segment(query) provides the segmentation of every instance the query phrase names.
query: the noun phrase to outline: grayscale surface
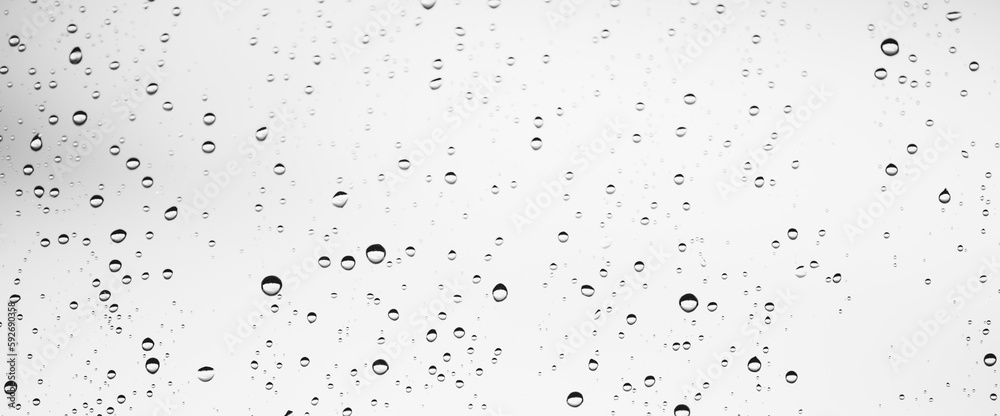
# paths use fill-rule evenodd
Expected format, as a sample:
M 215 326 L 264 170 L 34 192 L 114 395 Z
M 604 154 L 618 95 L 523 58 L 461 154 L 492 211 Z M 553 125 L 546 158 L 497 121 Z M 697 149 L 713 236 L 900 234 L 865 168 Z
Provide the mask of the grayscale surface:
M 876 1 L 686 0 L 518 0 L 120 1 L 4 0 L 0 12 L 0 202 L 0 298 L 8 300 L 5 400 L 0 415 L 668 415 L 997 415 L 999 334 L 991 332 L 1000 299 L 1000 231 L 993 207 L 1000 154 L 997 132 L 1000 2 L 981 0 Z

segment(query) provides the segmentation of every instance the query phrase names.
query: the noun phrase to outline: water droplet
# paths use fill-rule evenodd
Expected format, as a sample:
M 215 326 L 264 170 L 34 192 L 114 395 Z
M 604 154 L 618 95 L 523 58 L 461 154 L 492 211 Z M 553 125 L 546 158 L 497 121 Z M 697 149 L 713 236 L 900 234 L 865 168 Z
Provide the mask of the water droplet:
M 141 347 L 143 351 L 147 351 L 147 352 L 152 350 L 154 346 L 154 341 L 150 338 L 146 337 L 141 343 Z
M 894 176 L 898 173 L 898 169 L 896 165 L 891 163 L 887 165 L 885 169 L 885 173 L 889 176 Z
M 762 365 L 760 360 L 755 356 L 748 361 L 747 367 L 749 371 L 753 372 L 757 372 L 761 369 Z
M 390 309 L 387 314 L 388 318 L 393 321 L 394 321 L 398 320 L 400 315 L 398 311 L 395 309 Z
M 442 85 L 443 83 L 442 78 L 435 78 L 430 81 L 429 86 L 431 90 L 435 90 L 439 89 Z
M 895 39 L 891 38 L 886 38 L 881 44 L 881 49 L 883 53 L 887 56 L 893 56 L 899 53 L 899 47 L 898 43 Z
M 455 184 L 457 181 L 457 176 L 458 175 L 453 172 L 447 172 L 444 178 L 446 183 L 451 184 Z
M 887 70 L 884 68 L 877 68 L 874 73 L 875 77 L 879 80 L 884 80 L 887 76 Z
M 206 126 L 209 126 L 215 123 L 216 119 L 216 116 L 212 113 L 206 113 L 203 117 L 203 121 Z
M 333 197 L 333 201 L 332 202 L 335 207 L 339 208 L 343 208 L 346 204 L 348 200 L 348 193 L 341 191 L 337 191 Z
M 542 141 L 540 138 L 536 137 L 531 140 L 530 145 L 533 150 L 537 150 L 541 149 L 542 145 Z
M 36 134 L 31 140 L 29 144 L 30 149 L 34 151 L 38 151 L 43 147 L 43 143 L 40 135 Z
M 268 296 L 273 296 L 277 295 L 280 291 L 282 287 L 282 281 L 276 276 L 272 275 L 268 275 L 262 279 L 261 284 L 261 288 L 264 293 Z
M 372 366 L 372 370 L 378 375 L 384 375 L 388 371 L 389 367 L 388 363 L 383 359 L 378 359 L 373 362 Z
M 366 255 L 369 261 L 373 264 L 379 264 L 384 260 L 386 256 L 386 252 L 383 246 L 379 244 L 371 244 L 366 250 Z
M 74 47 L 71 51 L 69 57 L 69 62 L 74 65 L 79 64 L 82 60 L 83 55 L 82 50 L 78 47 Z
M 997 356 L 993 353 L 989 353 L 984 356 L 984 364 L 989 367 L 991 367 L 996 364 L 997 360 Z
M 259 141 L 264 141 L 267 137 L 269 132 L 267 127 L 260 127 L 255 133 L 255 138 Z
M 77 111 L 73 114 L 72 119 L 73 123 L 78 126 L 82 125 L 87 121 L 88 117 L 87 113 L 83 111 Z
M 353 256 L 346 256 L 342 258 L 341 265 L 344 270 L 352 270 L 355 266 L 356 262 Z
M 112 241 L 115 243 L 121 243 L 126 238 L 127 234 L 124 230 L 120 229 L 116 229 L 118 230 L 113 231 L 110 236 Z
M 674 412 L 674 416 L 690 416 L 690 407 L 684 404 L 680 404 L 675 407 Z
M 693 312 L 697 307 L 699 303 L 695 295 L 688 293 L 680 297 L 679 304 L 682 310 L 688 313 Z
M 497 302 L 501 302 L 505 300 L 508 295 L 508 291 L 506 286 L 502 283 L 498 283 L 493 289 L 492 293 L 493 299 Z
M 132 157 L 134 158 L 129 158 L 126 162 L 126 166 L 129 170 L 133 170 L 137 169 L 140 165 L 140 160 L 136 158 Z
M 568 396 L 566 401 L 569 406 L 575 408 L 580 406 L 583 402 L 583 397 L 581 393 L 577 392 L 571 392 Z
M 177 217 L 178 213 L 178 207 L 174 206 L 167 209 L 164 214 L 164 218 L 169 221 L 173 220 Z
M 90 204 L 93 208 L 97 208 L 103 205 L 104 201 L 103 197 L 99 195 L 93 195 L 90 200 Z
M 634 325 L 637 321 L 637 316 L 634 314 L 628 314 L 626 318 L 626 323 L 629 325 Z
M 19 45 L 20 43 L 20 38 L 16 35 L 11 35 L 8 42 L 10 47 L 14 47 Z
M 938 199 L 940 203 L 946 204 L 951 201 L 951 196 L 948 190 L 946 189 L 945 189 L 939 194 Z
M 420 4 L 426 9 L 428 10 L 432 8 L 436 4 L 436 0 L 420 0 Z
M 151 374 L 154 374 L 159 370 L 160 364 L 159 360 L 155 358 L 149 358 L 146 362 L 145 367 L 147 371 Z
M 214 378 L 215 372 L 214 368 L 207 366 L 205 366 L 198 369 L 197 373 L 197 377 L 200 381 L 205 382 L 209 382 Z
M 972 61 L 969 65 L 969 69 L 974 72 L 978 70 L 980 66 L 977 61 Z
M 592 286 L 588 285 L 584 285 L 582 286 L 581 287 L 581 294 L 586 297 L 590 297 L 594 295 L 596 291 Z
M 790 383 L 791 384 L 796 382 L 798 377 L 796 372 L 794 371 L 788 371 L 785 376 L 786 382 Z
M 697 99 L 695 95 L 693 94 L 686 94 L 683 98 L 684 103 L 690 105 L 691 105 L 695 104 Z
M 951 21 L 955 21 L 961 18 L 962 16 L 961 12 L 957 11 L 951 11 L 953 12 L 948 12 L 946 15 L 947 20 Z
M 598 361 L 594 360 L 595 359 L 590 359 L 588 363 L 588 369 L 591 371 L 595 371 L 598 369 L 599 365 Z

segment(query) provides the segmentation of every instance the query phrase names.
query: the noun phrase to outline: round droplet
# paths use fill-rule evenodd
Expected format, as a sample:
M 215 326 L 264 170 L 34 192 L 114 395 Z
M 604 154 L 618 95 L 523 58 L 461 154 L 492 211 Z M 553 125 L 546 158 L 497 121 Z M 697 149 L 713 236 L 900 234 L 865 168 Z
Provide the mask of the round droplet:
M 372 366 L 372 370 L 378 375 L 384 375 L 388 371 L 389 367 L 388 363 L 383 359 L 378 359 L 373 362 Z
M 571 392 L 568 396 L 566 401 L 569 406 L 575 408 L 581 406 L 583 402 L 583 397 L 581 393 L 577 392 Z
M 506 286 L 502 283 L 498 283 L 493 289 L 492 293 L 493 299 L 497 302 L 501 302 L 505 300 L 508 295 L 508 291 Z
M 884 80 L 887 76 L 887 70 L 884 68 L 878 68 L 874 73 L 875 77 L 879 80 Z
M 435 90 L 439 89 L 442 85 L 443 83 L 442 78 L 435 78 L 430 81 L 429 86 L 431 90 Z
M 947 20 L 951 21 L 955 21 L 961 18 L 962 16 L 961 12 L 955 11 L 951 11 L 953 12 L 948 12 L 946 15 Z
M 693 312 L 697 307 L 699 303 L 697 297 L 690 293 L 688 293 L 680 297 L 679 302 L 680 308 L 684 311 L 688 313 Z
M 436 0 L 420 0 L 420 4 L 426 9 L 428 10 L 432 8 L 436 4 Z
M 749 371 L 753 372 L 757 372 L 761 369 L 762 365 L 760 360 L 755 356 L 748 361 L 747 367 Z
M 883 53 L 887 56 L 893 56 L 899 53 L 899 47 L 898 43 L 895 39 L 891 38 L 886 38 L 881 44 L 881 49 Z
M 178 213 L 178 207 L 174 206 L 167 209 L 164 214 L 164 218 L 169 221 L 173 220 L 177 217 Z
M 339 208 L 343 208 L 346 204 L 348 200 L 348 193 L 341 191 L 337 191 L 333 197 L 333 201 L 332 202 L 335 207 Z
M 796 382 L 798 377 L 796 372 L 794 371 L 788 371 L 785 376 L 786 381 L 787 383 L 791 384 Z
M 386 252 L 383 246 L 379 244 L 371 244 L 366 250 L 366 255 L 369 261 L 373 264 L 379 264 L 384 260 L 386 256 Z
M 989 367 L 991 367 L 996 364 L 997 360 L 997 356 L 993 353 L 989 353 L 984 356 L 984 364 Z
M 103 205 L 104 201 L 103 197 L 99 195 L 93 195 L 90 200 L 90 204 L 93 208 L 97 208 Z
M 43 147 L 43 143 L 41 138 L 39 134 L 36 134 L 31 140 L 29 144 L 30 149 L 33 151 L 39 151 Z
M 272 275 L 268 275 L 262 279 L 261 284 L 261 288 L 264 293 L 269 296 L 273 296 L 277 295 L 280 291 L 282 287 L 282 281 L 276 276 Z
M 143 351 L 147 351 L 147 352 L 153 349 L 154 345 L 154 341 L 150 338 L 146 337 L 141 343 L 141 347 Z
M 684 103 L 690 105 L 692 105 L 696 103 L 696 96 L 693 94 L 686 94 L 683 98 Z
M 198 369 L 197 373 L 197 377 L 200 381 L 205 382 L 209 382 L 214 378 L 215 372 L 214 368 L 207 366 L 205 366 Z
M 891 163 L 887 165 L 885 169 L 885 173 L 889 176 L 894 176 L 898 173 L 898 169 L 896 165 Z
M 216 116 L 212 113 L 206 113 L 203 117 L 203 121 L 206 126 L 209 126 L 213 124 L 216 120 Z
M 259 141 L 263 141 L 267 138 L 268 134 L 268 128 L 266 127 L 260 127 L 255 133 L 255 138 Z
M 390 320 L 394 321 L 398 320 L 400 315 L 397 309 L 392 309 L 388 311 L 387 316 L 388 316 Z
M 946 204 L 951 201 L 951 196 L 948 190 L 946 189 L 945 189 L 939 194 L 938 199 L 940 203 Z
M 155 374 L 159 370 L 160 364 L 159 360 L 155 358 L 150 358 L 145 362 L 145 367 L 148 373 Z
M 582 286 L 581 287 L 581 294 L 586 297 L 590 297 L 594 295 L 596 291 L 592 286 L 588 285 L 584 285 Z
M 542 141 L 540 138 L 536 137 L 531 140 L 530 145 L 533 150 L 540 150 L 542 146 Z
M 346 256 L 342 258 L 341 265 L 344 270 L 352 270 L 355 266 L 356 262 L 353 256 Z
M 451 184 L 455 184 L 457 181 L 457 176 L 458 175 L 453 172 L 447 172 L 444 178 L 446 183 Z
M 211 141 L 205 141 L 202 145 L 202 151 L 205 153 L 211 153 L 215 151 L 216 145 Z
M 690 416 L 690 409 L 687 405 L 683 404 L 682 404 L 675 406 L 674 412 L 674 416 Z
M 140 160 L 136 158 L 129 158 L 126 162 L 126 166 L 129 170 L 133 170 L 137 169 L 140 165 Z
M 978 70 L 980 66 L 977 61 L 972 61 L 969 65 L 969 66 L 970 71 L 974 71 L 973 72 Z
M 82 51 L 79 47 L 74 47 L 71 51 L 69 57 L 69 62 L 74 65 L 79 64 L 82 60 L 83 56 Z
M 127 234 L 124 230 L 120 229 L 116 229 L 118 230 L 113 231 L 110 236 L 112 241 L 115 243 L 121 243 L 126 238 Z
M 78 126 L 82 125 L 87 121 L 88 117 L 87 113 L 83 111 L 77 111 L 73 114 L 72 119 L 73 123 Z

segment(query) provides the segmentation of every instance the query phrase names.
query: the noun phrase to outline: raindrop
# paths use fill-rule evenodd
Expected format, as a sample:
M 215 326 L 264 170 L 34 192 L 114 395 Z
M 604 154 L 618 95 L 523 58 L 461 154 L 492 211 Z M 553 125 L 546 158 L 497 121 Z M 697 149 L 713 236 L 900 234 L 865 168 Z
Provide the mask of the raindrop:
M 785 380 L 790 384 L 791 384 L 796 382 L 798 377 L 796 372 L 794 371 L 788 371 L 785 376 Z
M 887 76 L 887 70 L 883 68 L 878 68 L 874 73 L 875 77 L 879 80 L 884 80 Z
M 121 243 L 125 239 L 127 235 L 125 231 L 121 229 L 116 229 L 118 230 L 113 231 L 110 236 L 112 241 L 115 243 Z
M 33 151 L 38 151 L 42 148 L 43 144 L 40 134 L 36 134 L 31 140 L 29 144 L 30 149 Z
M 420 0 L 420 4 L 426 9 L 428 10 L 432 8 L 436 4 L 436 0 Z
M 366 250 L 366 255 L 369 261 L 373 264 L 379 264 L 384 260 L 386 256 L 386 252 L 383 246 L 379 244 L 371 244 Z
M 155 358 L 149 358 L 146 362 L 145 367 L 147 371 L 151 374 L 154 374 L 159 370 L 160 364 L 159 360 Z
M 951 201 L 951 196 L 948 190 L 946 189 L 945 189 L 939 194 L 938 199 L 940 203 L 946 204 Z
M 88 117 L 87 113 L 83 111 L 77 111 L 73 114 L 72 119 L 73 123 L 78 126 L 82 125 L 87 121 Z
M 891 163 L 887 165 L 885 169 L 885 173 L 890 176 L 894 176 L 898 173 L 898 169 L 896 165 Z
M 571 392 L 568 396 L 566 401 L 569 406 L 575 408 L 580 406 L 583 402 L 583 397 L 581 393 L 577 392 Z
M 506 286 L 502 283 L 498 283 L 493 289 L 492 293 L 493 299 L 497 302 L 501 302 L 505 300 L 508 295 L 508 291 Z
M 388 371 L 389 367 L 388 363 L 383 359 L 378 359 L 373 362 L 372 367 L 373 371 L 378 375 L 384 375 Z
M 278 294 L 282 287 L 282 281 L 276 276 L 272 275 L 268 275 L 262 279 L 261 284 L 261 288 L 264 293 L 269 296 L 274 296 Z
M 338 208 L 343 208 L 346 204 L 348 200 L 348 193 L 341 191 L 337 191 L 333 197 L 333 205 Z
M 142 341 L 141 346 L 142 350 L 147 352 L 152 350 L 154 346 L 154 341 L 150 338 L 147 337 Z
M 431 90 L 435 90 L 439 89 L 442 85 L 443 81 L 442 82 L 442 78 L 435 78 L 430 81 L 429 86 Z
M 99 195 L 93 195 L 90 200 L 90 204 L 93 208 L 97 208 L 103 205 L 104 201 L 103 197 Z
M 342 258 L 341 265 L 344 270 L 352 270 L 355 266 L 356 262 L 353 256 L 346 256 Z
M 748 361 L 747 367 L 749 371 L 753 372 L 757 372 L 761 369 L 762 365 L 760 360 L 755 356 Z
M 697 308 L 698 304 L 698 300 L 694 294 L 688 293 L 680 297 L 679 304 L 682 310 L 688 313 L 693 312 Z
M 984 356 L 984 364 L 989 367 L 991 367 L 996 364 L 997 360 L 997 356 L 993 353 L 989 353 Z
M 215 372 L 214 368 L 207 366 L 199 368 L 197 372 L 197 377 L 200 381 L 205 382 L 209 382 L 214 378 Z
M 169 221 L 173 220 L 177 217 L 178 213 L 178 207 L 174 206 L 167 209 L 164 214 L 164 218 Z
M 899 53 L 899 47 L 898 43 L 895 39 L 891 38 L 886 38 L 881 44 L 881 49 L 883 53 L 887 56 L 893 56 Z
M 79 64 L 82 60 L 83 55 L 82 50 L 78 47 L 74 47 L 71 51 L 69 57 L 69 62 L 74 65 Z
M 682 404 L 675 406 L 674 412 L 674 416 L 690 416 L 690 408 L 686 405 Z
M 962 16 L 961 12 L 955 11 L 951 11 L 953 12 L 948 12 L 946 15 L 947 20 L 951 21 L 955 21 L 961 18 Z
M 216 116 L 212 113 L 206 113 L 203 117 L 203 121 L 206 126 L 209 126 L 215 123 L 216 119 Z

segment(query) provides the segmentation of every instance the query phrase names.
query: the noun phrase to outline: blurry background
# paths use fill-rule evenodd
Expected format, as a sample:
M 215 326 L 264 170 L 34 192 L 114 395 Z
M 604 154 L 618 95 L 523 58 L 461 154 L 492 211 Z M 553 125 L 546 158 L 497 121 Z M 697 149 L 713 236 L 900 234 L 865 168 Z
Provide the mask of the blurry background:
M 5 1 L 0 24 L 8 45 L 0 47 L 0 296 L 17 296 L 17 403 L 1 414 L 417 414 L 521 415 L 540 414 L 786 415 L 996 413 L 998 334 L 989 334 L 996 312 L 999 245 L 991 202 L 1000 148 L 994 129 L 1000 4 L 988 1 L 827 1 L 461 0 L 118 2 Z

